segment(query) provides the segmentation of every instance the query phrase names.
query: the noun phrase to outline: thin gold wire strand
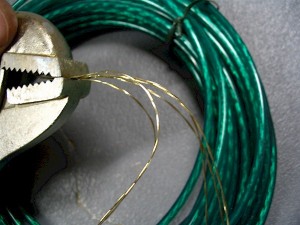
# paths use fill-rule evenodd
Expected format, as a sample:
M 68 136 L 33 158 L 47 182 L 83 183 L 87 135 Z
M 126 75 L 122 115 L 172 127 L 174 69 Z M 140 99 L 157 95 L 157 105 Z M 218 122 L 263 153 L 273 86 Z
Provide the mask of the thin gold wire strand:
M 180 98 L 175 95 L 166 88 L 159 84 L 155 82 L 147 80 L 141 78 L 133 77 L 127 74 L 122 73 L 115 71 L 101 71 L 103 72 L 99 72 L 105 76 L 109 74 L 114 74 L 111 76 L 119 76 L 123 78 L 124 77 L 128 78 L 130 80 L 138 81 L 141 83 L 150 85 L 159 89 L 172 98 L 177 101 L 182 108 L 189 114 L 194 123 L 204 140 L 206 144 L 208 154 L 214 165 L 214 157 L 211 149 L 209 145 L 202 129 L 196 118 L 193 114 L 191 110 L 182 102 Z M 221 197 L 219 197 L 218 196 L 218 201 L 220 202 L 220 198 L 222 199 L 223 207 L 224 208 L 220 212 L 224 211 L 226 219 L 226 224 L 228 225 L 230 224 L 229 220 L 227 203 L 226 202 L 225 195 L 223 189 L 222 184 L 219 173 L 215 166 L 213 166 L 215 173 L 211 172 L 214 180 L 214 176 L 216 176 L 217 182 L 219 184 L 220 192 Z M 221 215 L 222 221 L 223 223 L 223 216 Z M 216 189 L 217 193 L 218 195 L 218 191 Z M 222 206 L 219 204 L 220 208 Z
M 175 95 L 166 88 L 159 84 L 155 82 L 146 80 L 139 78 L 135 78 L 133 79 L 137 79 L 146 84 L 149 84 L 161 90 L 166 94 L 178 102 L 181 107 L 189 114 L 194 124 L 197 128 L 198 131 L 201 135 L 206 143 L 207 147 L 207 152 L 210 159 L 208 165 L 213 179 L 214 187 L 217 193 L 219 203 L 219 207 L 222 207 L 222 204 L 220 202 L 220 198 L 221 198 L 223 205 L 223 209 L 220 208 L 221 217 L 222 219 L 222 223 L 224 222 L 223 220 L 224 216 L 223 215 L 223 211 L 224 211 L 226 219 L 226 225 L 230 225 L 227 205 L 224 192 L 223 189 L 222 184 L 219 173 L 216 167 L 215 166 L 211 167 L 211 164 L 214 164 L 214 157 L 211 149 L 208 143 L 205 135 L 200 125 L 190 109 L 184 104 L 180 98 Z M 217 187 L 215 179 L 217 179 L 217 183 L 219 184 L 220 192 L 217 189 Z M 211 159 L 212 163 L 209 163 Z M 124 74 L 126 76 L 130 76 L 125 74 Z M 216 174 L 213 173 L 214 170 Z
M 155 87 L 161 90 L 172 98 L 176 100 L 180 105 L 183 108 L 190 114 L 190 116 L 198 130 L 201 134 L 205 140 L 206 140 L 200 125 L 191 111 L 178 97 L 169 91 L 169 90 L 157 83 L 139 78 L 129 76 L 129 75 L 112 71 L 104 71 L 102 72 L 93 74 L 89 74 L 87 75 L 91 77 L 106 78 L 110 78 L 120 80 L 124 82 L 129 82 L 134 84 L 141 83 L 150 85 Z M 227 225 L 229 224 L 228 212 L 227 211 L 227 206 L 220 178 L 217 170 L 216 167 L 211 165 L 210 160 L 207 160 L 208 164 L 209 170 L 212 176 L 214 188 L 217 194 L 220 210 L 220 215 L 222 219 L 222 224 L 224 219 L 223 210 L 226 218 L 226 221 Z M 214 163 L 214 160 L 212 152 L 208 144 L 206 144 L 207 148 L 207 153 L 205 150 L 204 153 L 207 154 L 208 152 L 207 158 L 210 158 Z M 219 192 L 218 187 L 219 186 L 220 190 Z M 217 185 L 218 182 L 219 185 Z
M 209 165 L 209 170 L 212 176 L 214 187 L 216 191 L 219 204 L 221 217 L 223 222 L 224 218 L 223 211 L 224 211 L 226 222 L 227 225 L 230 225 L 228 213 L 228 209 L 219 173 L 216 167 L 210 164 L 214 164 L 214 157 L 211 149 L 209 145 L 202 129 L 196 118 L 193 114 L 191 110 L 181 101 L 181 99 L 171 92 L 166 88 L 159 84 L 155 82 L 136 77 L 133 77 L 127 74 L 122 73 L 115 71 L 102 71 L 97 73 L 88 74 L 88 76 L 106 78 L 110 78 L 124 81 L 125 80 L 134 84 L 138 83 L 147 84 L 157 88 L 178 102 L 178 103 L 190 116 L 199 133 L 200 133 L 203 138 L 205 142 L 209 160 L 208 159 Z M 217 187 L 221 190 L 219 192 Z M 209 162 L 212 161 L 212 163 Z
M 208 225 L 208 207 L 206 175 L 206 164 L 212 176 L 213 181 L 213 185 L 216 192 L 219 204 L 220 210 L 220 214 L 222 219 L 222 223 L 224 223 L 224 219 L 223 210 L 226 218 L 226 224 L 229 225 L 229 222 L 227 206 L 221 181 L 217 168 L 213 166 L 214 162 L 214 158 L 210 147 L 207 142 L 203 131 L 201 127 L 196 118 L 188 107 L 175 95 L 166 88 L 159 84 L 155 82 L 135 77 L 129 76 L 129 75 L 113 71 L 103 71 L 97 73 L 87 74 L 82 76 L 72 77 L 77 79 L 86 80 L 99 81 L 97 80 L 92 80 L 92 78 L 98 79 L 101 78 L 114 79 L 140 86 L 141 84 L 149 85 L 158 89 L 173 99 L 188 113 L 190 117 L 193 122 L 193 125 L 189 122 L 187 118 L 183 115 L 177 107 L 154 91 L 150 89 L 143 86 L 148 92 L 146 93 L 154 96 L 164 101 L 180 115 L 195 134 L 200 144 L 200 149 L 205 155 L 206 160 L 203 160 L 203 170 L 204 192 L 206 197 L 205 210 L 205 216 L 206 222 Z M 205 149 L 201 143 L 201 136 L 207 144 Z M 126 196 L 120 200 L 118 206 L 123 200 Z M 142 175 L 146 171 L 142 171 Z M 219 185 L 220 190 L 217 189 Z M 207 149 L 207 151 L 204 150 Z
M 198 140 L 199 143 L 201 143 L 201 138 L 199 133 L 183 114 L 177 107 L 168 100 L 164 98 L 152 90 L 150 89 L 148 89 L 152 95 L 153 94 L 156 97 L 161 99 L 162 100 L 167 104 L 176 112 L 180 115 L 193 132 Z M 208 225 L 208 195 L 207 188 L 206 173 L 207 161 L 203 159 L 202 160 L 202 173 L 204 186 L 205 204 L 205 217 L 206 225 Z M 203 147 L 204 146 L 200 145 L 200 149 L 205 155 L 204 151 Z M 208 156 L 204 157 L 207 158 L 207 157 Z
M 157 93 L 150 89 L 150 93 L 151 93 L 158 98 L 159 98 L 165 102 L 182 117 L 187 124 L 194 133 L 196 136 L 198 140 L 200 145 L 200 149 L 205 156 L 205 158 L 208 160 L 203 160 L 202 163 L 203 163 L 202 167 L 203 173 L 204 190 L 206 202 L 205 203 L 205 216 L 206 224 L 208 224 L 208 195 L 207 191 L 206 172 L 206 167 L 208 164 L 210 173 L 213 175 L 212 165 L 211 164 L 208 158 L 209 157 L 207 153 L 204 149 L 203 145 L 201 145 L 201 141 L 199 132 L 196 131 L 192 125 L 188 120 L 180 111 L 180 110 L 169 101 L 161 96 L 157 94 Z M 219 192 L 218 191 L 215 179 L 214 180 L 214 188 L 217 193 Z M 220 199 L 221 198 L 219 194 L 218 193 L 218 198 L 219 206 L 220 207 L 222 206 Z M 193 117 L 193 122 L 198 123 L 197 119 L 192 115 L 191 117 Z M 220 208 L 221 218 L 223 219 L 222 209 Z
M 102 225 L 111 215 L 118 207 L 127 196 L 132 190 L 143 175 L 149 167 L 153 159 L 158 147 L 159 139 L 160 128 L 159 113 L 157 107 L 152 96 L 148 90 L 141 84 L 137 84 L 139 87 L 143 89 L 150 101 L 155 113 L 155 119 L 156 123 L 155 126 L 153 120 L 151 117 L 139 100 L 137 99 L 127 91 L 115 85 L 108 82 L 102 81 L 100 80 L 83 78 L 82 80 L 88 80 L 106 85 L 119 91 L 130 97 L 144 110 L 148 117 L 155 131 L 154 134 L 154 144 L 150 157 L 138 175 L 129 187 L 117 200 L 114 204 L 105 214 L 100 220 L 98 224 L 98 225 Z
M 119 91 L 133 99 L 136 104 L 144 111 L 151 124 L 152 130 L 153 130 L 154 140 L 154 148 L 157 148 L 158 140 L 159 135 L 158 135 L 156 131 L 155 124 L 149 112 L 139 100 L 126 90 L 108 82 L 104 82 L 104 81 L 90 79 L 90 81 L 100 83 L 104 85 L 108 86 L 118 91 Z M 104 223 L 109 217 L 117 208 L 120 204 L 133 188 L 137 182 L 137 180 L 133 186 L 133 182 L 125 193 L 120 196 L 118 200 L 114 203 L 113 207 L 110 208 L 100 220 L 99 223 L 100 224 Z M 81 199 L 79 194 L 76 195 L 77 204 L 79 204 L 93 219 L 97 219 L 93 213 L 91 211 Z M 77 193 L 79 193 L 79 190 L 78 183 L 76 183 Z M 154 154 L 153 153 L 150 158 L 154 158 Z M 141 175 L 139 174 L 139 176 L 143 176 Z M 148 164 L 150 165 L 149 161 Z M 145 168 L 144 171 L 145 173 Z

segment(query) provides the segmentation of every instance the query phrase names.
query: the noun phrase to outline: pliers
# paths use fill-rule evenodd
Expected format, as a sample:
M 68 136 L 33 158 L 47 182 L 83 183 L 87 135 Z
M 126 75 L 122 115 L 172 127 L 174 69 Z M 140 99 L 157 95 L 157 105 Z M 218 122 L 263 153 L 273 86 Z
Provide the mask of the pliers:
M 74 76 L 88 73 L 88 69 L 85 63 L 73 61 L 70 50 L 62 35 L 53 24 L 44 18 L 32 13 L 20 12 L 17 14 L 19 27 L 16 38 L 12 44 L 2 56 L 1 60 L 0 81 L 0 161 L 4 158 L 9 157 L 33 146 L 45 139 L 59 129 L 76 107 L 80 99 L 88 95 L 90 88 L 90 82 L 71 79 Z

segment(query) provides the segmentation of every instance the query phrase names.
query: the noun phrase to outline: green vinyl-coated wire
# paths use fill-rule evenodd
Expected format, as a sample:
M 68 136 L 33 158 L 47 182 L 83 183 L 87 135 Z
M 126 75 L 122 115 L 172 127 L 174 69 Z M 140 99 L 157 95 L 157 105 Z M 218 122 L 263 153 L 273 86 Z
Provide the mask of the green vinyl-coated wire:
M 163 42 L 169 41 L 168 37 L 172 37 L 172 44 L 170 49 L 192 74 L 204 104 L 204 132 L 209 144 L 213 150 L 215 165 L 220 175 L 227 204 L 230 224 L 264 224 L 271 204 L 274 189 L 276 173 L 276 147 L 274 130 L 267 100 L 263 87 L 253 61 L 245 45 L 238 34 L 230 24 L 213 5 L 206 1 L 178 0 L 84 0 L 18 0 L 13 6 L 16 11 L 29 11 L 42 15 L 54 23 L 60 30 L 68 41 L 75 42 L 91 32 L 104 30 L 112 28 L 131 29 L 143 32 L 157 38 Z M 159 225 L 170 224 L 184 206 L 196 185 L 201 173 L 203 155 L 199 153 L 192 171 L 187 182 L 179 196 L 165 216 L 159 221 Z M 208 223 L 218 225 L 225 223 L 219 213 L 219 205 L 217 195 L 214 190 L 211 174 L 207 173 Z M 182 221 L 182 225 L 206 224 L 205 213 L 205 195 L 202 187 L 189 213 Z M 36 220 L 20 207 L 10 208 L 0 206 L 7 210 L 0 215 L 0 224 L 39 224 Z M 188 12 L 185 10 L 193 3 Z M 183 19 L 184 12 L 187 12 Z

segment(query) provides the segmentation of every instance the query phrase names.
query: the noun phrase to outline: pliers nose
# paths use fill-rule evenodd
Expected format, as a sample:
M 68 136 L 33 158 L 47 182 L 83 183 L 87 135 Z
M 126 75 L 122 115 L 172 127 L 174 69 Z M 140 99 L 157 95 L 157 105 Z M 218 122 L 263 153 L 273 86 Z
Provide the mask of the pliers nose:
M 5 157 L 20 150 L 26 149 L 45 139 L 60 127 L 75 109 L 80 99 L 88 94 L 90 89 L 90 83 L 85 81 L 80 81 L 69 79 L 71 76 L 84 74 L 88 73 L 88 69 L 85 63 L 73 61 L 69 48 L 63 37 L 53 24 L 47 20 L 35 14 L 24 12 L 20 12 L 18 15 L 19 26 L 17 35 L 14 42 L 6 52 L 2 55 L 0 75 L 0 99 L 1 103 L 0 122 L 0 160 Z

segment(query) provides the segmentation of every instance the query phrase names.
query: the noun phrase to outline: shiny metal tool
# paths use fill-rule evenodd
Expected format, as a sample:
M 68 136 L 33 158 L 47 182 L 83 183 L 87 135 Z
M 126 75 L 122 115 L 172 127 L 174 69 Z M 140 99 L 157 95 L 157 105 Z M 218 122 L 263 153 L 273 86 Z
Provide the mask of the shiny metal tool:
M 1 62 L 0 81 L 0 99 L 1 103 L 0 122 L 0 160 L 15 153 L 30 148 L 49 136 L 59 128 L 66 120 L 74 110 L 80 99 L 88 94 L 90 89 L 90 83 L 85 81 L 78 81 L 67 78 L 71 76 L 89 73 L 88 72 L 87 66 L 80 62 L 73 61 L 71 53 L 69 48 L 63 37 L 53 24 L 42 17 L 35 14 L 24 12 L 20 12 L 18 15 L 19 26 L 17 36 L 12 44 L 2 56 Z

